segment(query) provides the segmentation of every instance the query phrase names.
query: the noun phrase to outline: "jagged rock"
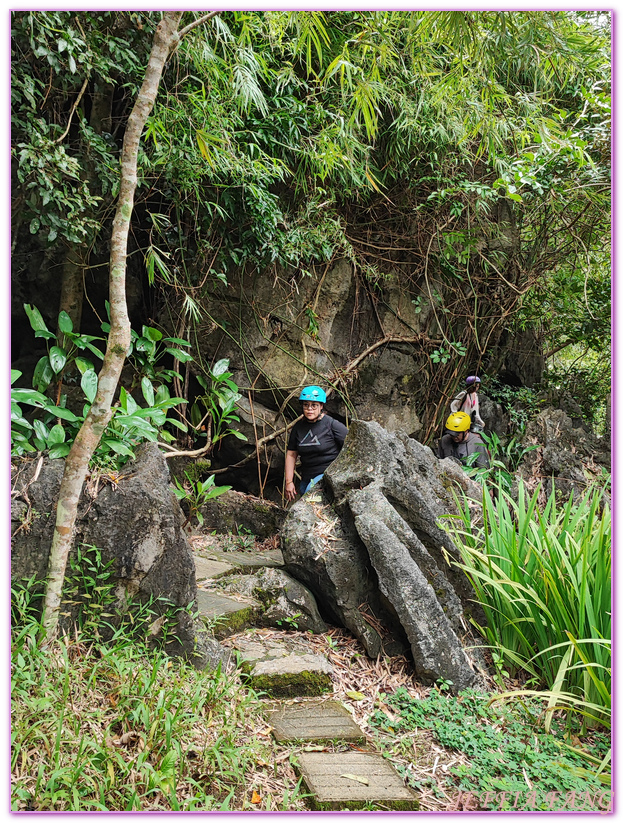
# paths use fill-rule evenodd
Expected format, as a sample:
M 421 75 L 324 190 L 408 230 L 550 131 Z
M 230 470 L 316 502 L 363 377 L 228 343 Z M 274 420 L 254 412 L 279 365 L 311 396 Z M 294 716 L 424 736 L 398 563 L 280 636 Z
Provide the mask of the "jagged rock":
M 544 493 L 549 496 L 553 484 L 562 498 L 568 498 L 572 493 L 576 499 L 585 491 L 587 484 L 600 477 L 604 470 L 609 472 L 611 465 L 610 445 L 607 439 L 596 436 L 582 426 L 574 427 L 572 418 L 561 409 L 547 408 L 528 424 L 523 440 L 524 445 L 538 444 L 538 448 L 527 453 L 522 461 L 517 474 L 518 480 L 523 480 L 529 489 L 535 488 L 538 482 L 542 482 Z
M 457 513 L 451 490 L 461 487 L 475 502 L 483 493 L 452 460 L 438 460 L 429 448 L 401 433 L 390 433 L 374 422 L 353 421 L 342 452 L 325 473 L 325 490 L 304 496 L 290 510 L 282 531 L 282 550 L 287 570 L 314 592 L 322 615 L 355 633 L 371 656 L 399 653 L 410 648 L 418 675 L 425 681 L 450 680 L 457 690 L 476 683 L 474 664 L 483 665 L 480 655 L 472 653 L 472 662 L 463 647 L 473 645 L 463 614 L 470 611 L 481 621 L 482 615 L 470 600 L 475 596 L 464 573 L 447 561 L 460 559 L 457 548 L 436 522 L 440 516 Z
M 132 602 L 143 604 L 152 599 L 157 614 L 171 607 L 176 608 L 175 627 L 167 636 L 167 652 L 190 656 L 198 667 L 208 666 L 219 660 L 227 666 L 229 656 L 217 643 L 198 630 L 195 622 L 184 610 L 197 596 L 194 560 L 185 534 L 182 529 L 183 516 L 177 500 L 169 488 L 169 476 L 166 462 L 155 443 L 144 443 L 137 451 L 136 459 L 125 466 L 120 476 L 101 474 L 97 480 L 93 475 L 85 485 L 80 500 L 73 547 L 83 544 L 98 547 L 104 564 L 111 561 L 117 607 L 123 609 L 132 608 Z M 45 578 L 55 519 L 56 503 L 64 466 L 64 460 L 48 460 L 42 460 L 36 481 L 38 460 L 25 461 L 16 465 L 13 483 L 11 575 L 14 580 L 35 576 L 39 581 Z M 154 621 L 153 637 L 157 636 L 158 623 Z
M 315 599 L 310 591 L 298 581 L 282 570 L 267 567 L 252 575 L 233 575 L 228 577 L 218 586 L 221 590 L 240 594 L 255 598 L 261 602 L 264 609 L 259 621 L 262 625 L 281 629 L 296 628 L 301 631 L 311 631 L 317 633 L 325 632 L 327 628 L 318 611 Z

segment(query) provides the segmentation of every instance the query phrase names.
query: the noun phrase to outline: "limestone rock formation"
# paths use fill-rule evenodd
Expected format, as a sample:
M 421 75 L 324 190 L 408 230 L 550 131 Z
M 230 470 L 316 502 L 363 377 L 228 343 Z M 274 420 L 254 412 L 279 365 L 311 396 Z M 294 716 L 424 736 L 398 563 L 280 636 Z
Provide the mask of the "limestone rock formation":
M 314 596 L 306 587 L 282 570 L 268 567 L 253 575 L 230 575 L 220 587 L 225 591 L 256 597 L 262 604 L 264 609 L 258 622 L 265 626 L 284 629 L 295 628 L 301 631 L 310 631 L 316 633 L 326 632 L 327 627 L 319 613 Z
M 200 667 L 216 665 L 219 660 L 227 664 L 229 657 L 219 645 L 204 634 L 184 609 L 196 600 L 197 590 L 193 556 L 182 527 L 183 516 L 177 500 L 169 488 L 169 477 L 166 462 L 155 443 L 145 443 L 138 449 L 136 459 L 126 465 L 120 476 L 101 474 L 86 483 L 80 501 L 74 544 L 95 546 L 100 550 L 103 563 L 113 562 L 113 577 L 117 606 L 123 610 L 131 601 L 144 603 L 153 598 L 155 610 L 163 612 L 169 606 L 177 607 L 175 633 L 178 639 L 167 643 L 168 653 L 188 655 Z M 11 574 L 14 580 L 35 576 L 38 581 L 45 578 L 54 525 L 56 502 L 63 471 L 63 461 L 44 458 L 36 478 L 38 461 L 32 460 L 16 465 L 13 481 Z
M 539 444 L 538 448 L 525 454 L 516 476 L 524 481 L 529 489 L 536 487 L 538 482 L 542 482 L 544 494 L 549 495 L 553 484 L 562 497 L 567 498 L 572 492 L 576 499 L 582 494 L 588 483 L 611 470 L 611 454 L 609 438 L 598 437 L 581 425 L 574 426 L 574 420 L 562 409 L 547 408 L 529 423 L 522 442 L 526 445 Z
M 483 664 L 480 654 L 464 650 L 475 642 L 468 631 L 464 613 L 474 609 L 472 588 L 462 571 L 449 563 L 459 559 L 457 549 L 437 523 L 439 517 L 457 512 L 451 490 L 460 488 L 477 502 L 482 492 L 451 459 L 438 460 L 429 448 L 402 433 L 389 433 L 375 422 L 352 422 L 342 453 L 325 473 L 324 490 L 306 495 L 291 508 L 282 531 L 282 549 L 287 571 L 306 584 L 315 595 L 322 615 L 328 620 L 347 627 L 362 643 L 372 657 L 411 650 L 418 676 L 430 683 L 440 678 L 451 681 L 457 691 L 477 682 L 477 667 Z

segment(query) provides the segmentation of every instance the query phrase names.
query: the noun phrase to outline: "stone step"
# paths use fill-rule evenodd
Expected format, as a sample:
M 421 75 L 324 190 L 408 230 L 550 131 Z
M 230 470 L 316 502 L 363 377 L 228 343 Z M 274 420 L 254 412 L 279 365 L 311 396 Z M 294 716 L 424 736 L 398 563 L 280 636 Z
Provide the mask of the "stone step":
M 346 708 L 336 700 L 314 700 L 310 699 L 289 703 L 277 703 L 267 704 L 265 714 L 267 721 L 272 727 L 272 734 L 277 742 L 309 741 L 324 742 L 338 740 L 350 742 L 365 742 L 364 734 L 354 721 Z
M 226 552 L 209 547 L 203 547 L 199 556 L 195 551 L 195 560 L 200 559 L 205 559 L 219 562 L 232 567 L 232 570 L 238 570 L 242 569 L 249 573 L 264 567 L 270 567 L 281 568 L 284 564 L 283 555 L 279 549 L 257 552 L 231 551 Z
M 332 668 L 326 657 L 310 652 L 308 648 L 292 639 L 286 637 L 282 639 L 266 638 L 261 641 L 241 637 L 235 639 L 234 647 L 240 654 L 242 670 L 249 686 L 256 690 L 265 692 L 270 697 L 316 696 L 333 690 L 331 676 Z
M 261 605 L 258 601 L 248 598 L 227 596 L 198 588 L 197 593 L 197 607 L 199 618 L 211 626 L 215 638 L 221 639 L 252 625 L 257 615 L 261 610 Z
M 310 803 L 315 811 L 358 810 L 369 804 L 378 804 L 382 809 L 412 811 L 420 808 L 416 793 L 404 786 L 403 781 L 391 764 L 379 754 L 354 752 L 318 753 L 303 752 L 297 755 L 299 764 L 298 769 L 308 790 L 312 796 Z
M 196 579 L 198 586 L 207 580 L 217 579 L 234 571 L 234 566 L 228 563 L 202 557 L 195 555 L 194 559 L 195 561 Z

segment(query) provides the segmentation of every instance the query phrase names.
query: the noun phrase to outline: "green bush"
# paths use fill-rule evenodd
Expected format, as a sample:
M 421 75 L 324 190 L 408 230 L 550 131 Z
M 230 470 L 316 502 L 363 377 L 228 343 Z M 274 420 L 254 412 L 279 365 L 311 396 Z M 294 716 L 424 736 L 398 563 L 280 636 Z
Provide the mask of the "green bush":
M 601 488 L 590 488 L 577 503 L 572 500 L 558 507 L 554 489 L 541 512 L 537 505 L 540 487 L 529 498 L 520 483 L 517 502 L 500 489 L 495 503 L 487 493 L 483 494 L 483 526 L 471 525 L 469 510 L 466 504 L 460 517 L 444 518 L 445 527 L 461 549 L 462 567 L 469 577 L 486 616 L 486 626 L 478 627 L 494 652 L 500 669 L 513 673 L 526 671 L 535 686 L 548 688 L 558 699 L 551 698 L 551 706 L 565 704 L 570 712 L 577 708 L 591 720 L 607 723 L 610 707 L 611 673 L 611 553 L 610 511 Z

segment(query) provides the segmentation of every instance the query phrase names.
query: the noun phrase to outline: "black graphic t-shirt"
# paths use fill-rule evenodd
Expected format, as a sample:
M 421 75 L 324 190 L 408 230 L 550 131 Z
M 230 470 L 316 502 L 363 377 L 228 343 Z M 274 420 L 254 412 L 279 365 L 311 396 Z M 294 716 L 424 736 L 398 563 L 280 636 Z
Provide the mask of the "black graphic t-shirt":
M 296 423 L 291 432 L 288 442 L 288 450 L 298 452 L 301 460 L 301 481 L 306 481 L 323 473 L 340 452 L 348 430 L 345 425 L 325 414 L 320 420 L 310 422 L 305 419 Z

